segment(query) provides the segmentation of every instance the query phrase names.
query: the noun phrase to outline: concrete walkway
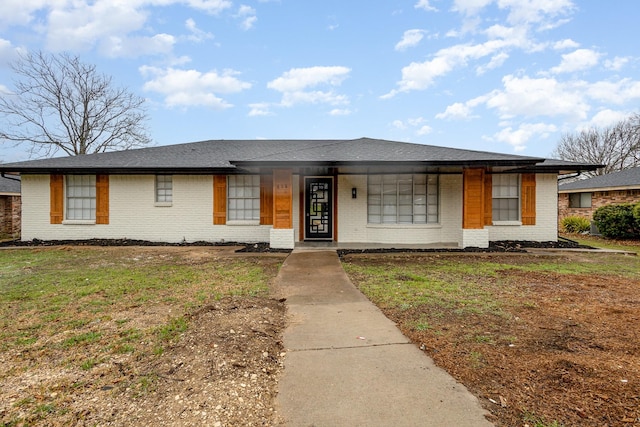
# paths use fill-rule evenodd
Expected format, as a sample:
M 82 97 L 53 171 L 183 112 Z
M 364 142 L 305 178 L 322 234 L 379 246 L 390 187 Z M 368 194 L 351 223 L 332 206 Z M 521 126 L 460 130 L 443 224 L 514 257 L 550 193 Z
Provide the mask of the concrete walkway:
M 348 279 L 334 250 L 305 250 L 293 250 L 286 260 L 277 278 L 280 293 L 287 298 L 289 322 L 284 334 L 284 345 L 286 349 L 285 368 L 279 384 L 278 409 L 284 424 L 288 426 L 467 426 L 480 427 L 493 425 L 484 418 L 485 412 L 475 397 L 443 370 L 435 366 L 431 359 L 410 342 L 382 312 L 365 298 Z

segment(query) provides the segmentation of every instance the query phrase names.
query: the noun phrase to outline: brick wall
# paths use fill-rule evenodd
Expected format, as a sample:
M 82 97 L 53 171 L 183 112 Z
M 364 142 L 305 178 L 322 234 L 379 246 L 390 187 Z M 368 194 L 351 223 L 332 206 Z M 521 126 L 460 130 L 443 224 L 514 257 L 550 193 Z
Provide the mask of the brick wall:
M 560 225 L 563 219 L 570 216 L 577 216 L 586 218 L 591 220 L 596 209 L 604 205 L 630 203 L 636 203 L 640 202 L 640 189 L 634 190 L 622 190 L 595 192 L 592 193 L 592 204 L 591 208 L 569 208 L 569 193 L 564 193 L 558 194 L 558 228 L 561 229 Z
M 21 196 L 0 196 L 0 236 L 8 236 L 14 238 L 20 237 L 21 221 Z

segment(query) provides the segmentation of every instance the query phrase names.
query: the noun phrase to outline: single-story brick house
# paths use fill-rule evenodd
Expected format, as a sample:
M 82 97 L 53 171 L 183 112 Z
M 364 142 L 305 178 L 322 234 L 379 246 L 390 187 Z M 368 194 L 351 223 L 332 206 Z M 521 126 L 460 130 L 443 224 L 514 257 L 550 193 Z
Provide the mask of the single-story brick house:
M 611 204 L 634 203 L 640 202 L 640 166 L 620 171 L 576 181 L 559 185 L 558 198 L 559 221 L 569 216 L 581 216 L 591 220 L 596 209 L 602 206 Z
M 352 140 L 216 140 L 71 157 L 47 159 L 0 165 L 0 172 L 21 174 L 23 203 L 22 240 L 56 240 L 63 239 L 122 238 L 172 242 L 210 241 L 269 242 L 273 248 L 293 248 L 296 242 L 317 240 L 344 243 L 383 244 L 445 244 L 460 247 L 487 247 L 490 241 L 505 240 L 555 241 L 557 237 L 557 176 L 562 174 L 595 169 L 596 166 L 539 158 L 363 138 Z
M 0 176 L 0 238 L 5 237 L 15 238 L 20 236 L 20 231 L 21 225 L 20 221 L 21 217 L 21 185 L 19 178 L 13 177 L 8 177 Z

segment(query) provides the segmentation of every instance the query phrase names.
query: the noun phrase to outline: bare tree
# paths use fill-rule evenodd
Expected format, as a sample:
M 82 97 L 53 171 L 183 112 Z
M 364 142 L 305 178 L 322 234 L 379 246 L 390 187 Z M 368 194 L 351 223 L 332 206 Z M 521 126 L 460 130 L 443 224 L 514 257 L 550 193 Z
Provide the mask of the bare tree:
M 83 63 L 78 57 L 65 53 L 56 55 L 37 52 L 23 55 L 11 66 L 16 75 L 14 91 L 0 94 L 0 116 L 4 119 L 0 126 L 0 138 L 18 144 L 29 143 L 31 155 L 50 156 L 61 150 L 70 155 L 79 155 L 142 146 L 150 142 L 145 125 L 147 117 L 143 98 L 136 96 L 124 88 L 115 87 L 111 77 L 98 72 L 95 65 Z
M 563 134 L 552 156 L 565 160 L 607 165 L 591 174 L 600 175 L 633 167 L 640 166 L 640 114 L 637 113 L 609 127 L 601 128 L 592 128 L 581 131 L 575 134 Z

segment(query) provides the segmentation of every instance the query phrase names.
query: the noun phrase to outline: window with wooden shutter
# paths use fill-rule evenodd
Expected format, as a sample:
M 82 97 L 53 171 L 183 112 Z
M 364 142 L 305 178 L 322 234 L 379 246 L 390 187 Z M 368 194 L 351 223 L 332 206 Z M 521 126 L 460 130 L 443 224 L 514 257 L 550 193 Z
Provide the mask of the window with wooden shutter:
M 96 224 L 109 224 L 109 175 L 96 175 Z
M 531 173 L 532 174 L 522 174 L 521 179 L 521 217 L 522 225 L 536 225 L 536 175 Z
M 50 224 L 62 224 L 64 216 L 64 180 L 63 175 L 53 174 L 50 177 Z
M 213 178 L 213 225 L 226 225 L 226 209 L 227 187 L 227 179 L 226 175 L 215 175 Z

